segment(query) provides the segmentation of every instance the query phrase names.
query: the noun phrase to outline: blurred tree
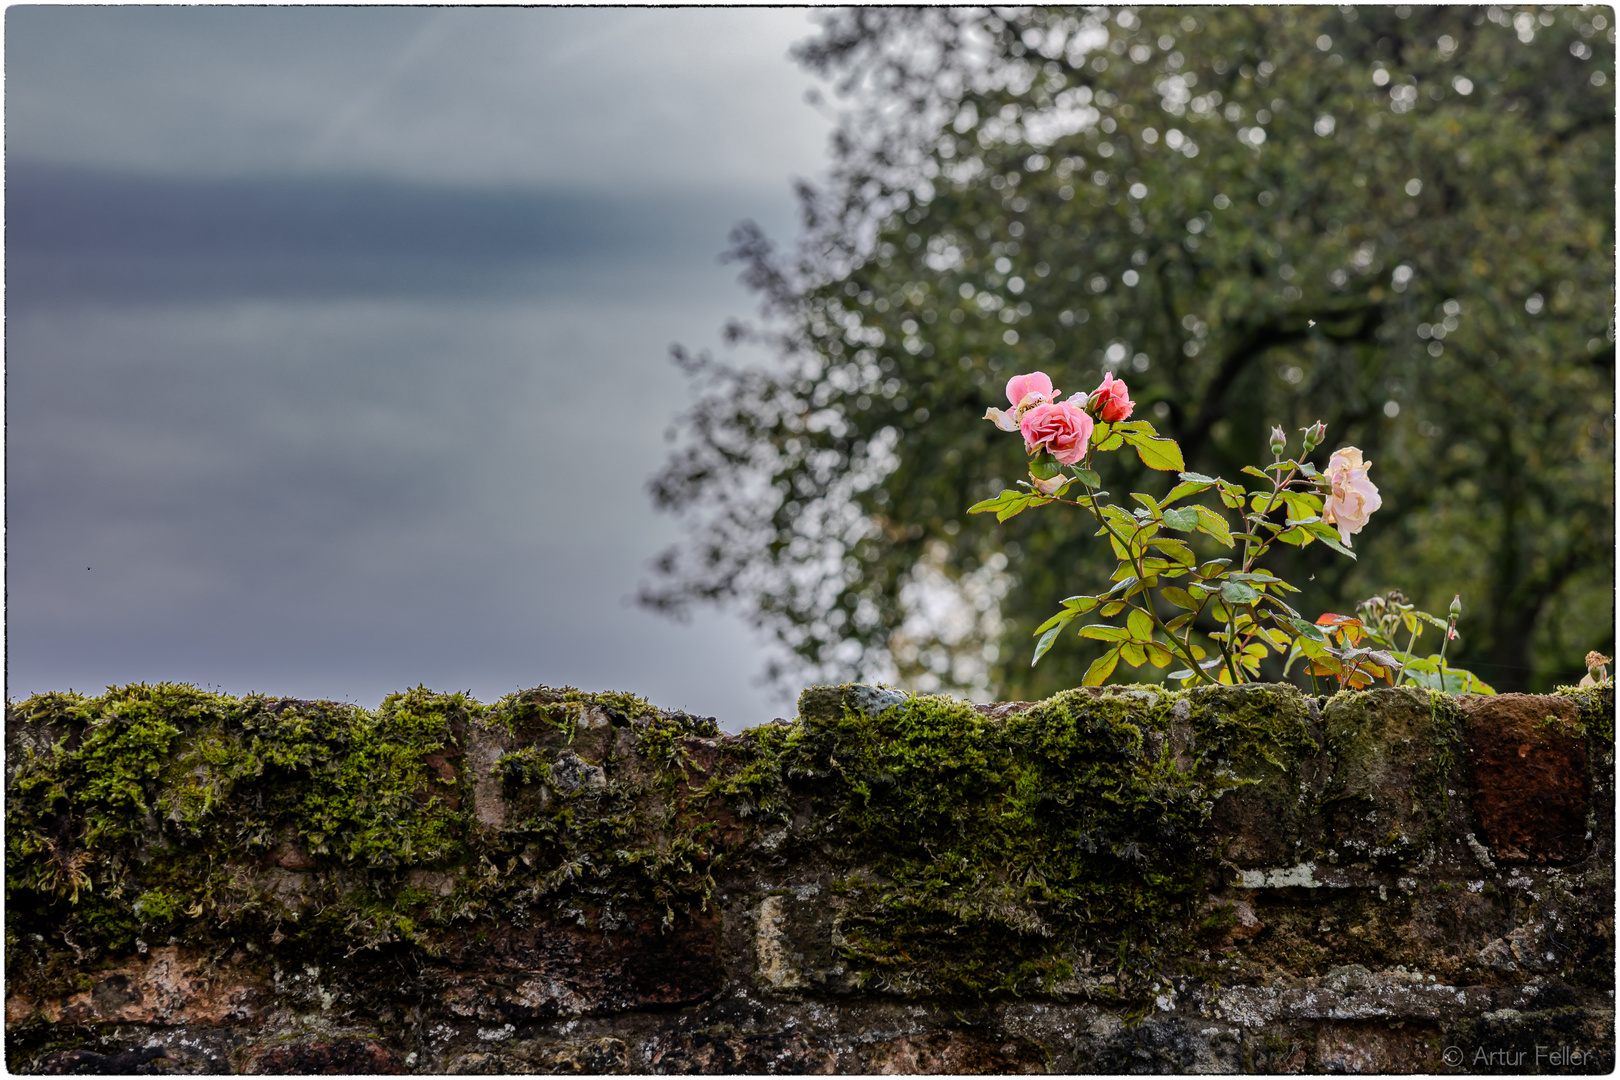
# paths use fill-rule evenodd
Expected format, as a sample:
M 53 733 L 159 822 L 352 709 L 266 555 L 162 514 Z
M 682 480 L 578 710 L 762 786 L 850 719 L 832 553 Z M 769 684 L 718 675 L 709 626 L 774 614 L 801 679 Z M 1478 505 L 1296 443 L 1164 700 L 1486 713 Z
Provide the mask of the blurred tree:
M 1113 559 L 1078 516 L 1054 508 L 1001 523 L 964 510 L 1023 475 L 1021 442 L 979 419 L 1013 373 L 1042 368 L 1066 392 L 1091 390 L 1106 370 L 1127 379 L 1144 417 L 1181 442 L 1191 469 L 1230 476 L 1263 456 L 1268 427 L 1329 423 L 1327 446 L 1361 446 L 1385 499 L 1350 561 L 1314 546 L 1271 565 L 1301 587 L 1301 611 L 1352 610 L 1357 599 L 1395 587 L 1436 613 L 1461 592 L 1467 608 L 1452 656 L 1504 690 L 1576 681 L 1588 648 L 1613 653 L 1614 123 L 1612 9 L 1226 7 L 1073 10 L 857 9 L 830 15 L 798 57 L 848 99 L 828 188 L 801 191 L 806 229 L 795 253 L 781 256 L 755 226 L 740 227 L 732 253 L 765 303 L 763 326 L 731 325 L 727 338 L 766 341 L 781 359 L 769 368 L 734 368 L 677 350 L 677 360 L 706 386 L 669 464 L 651 485 L 657 504 L 687 517 L 691 541 L 662 555 L 642 602 L 675 615 L 694 602 L 736 603 L 783 642 L 809 678 L 895 677 L 914 688 L 1026 699 L 1077 684 L 1097 644 L 1068 636 L 1032 671 L 1032 630 L 1064 596 L 1096 587 Z M 1112 454 L 1105 486 L 1162 493 L 1169 480 Z

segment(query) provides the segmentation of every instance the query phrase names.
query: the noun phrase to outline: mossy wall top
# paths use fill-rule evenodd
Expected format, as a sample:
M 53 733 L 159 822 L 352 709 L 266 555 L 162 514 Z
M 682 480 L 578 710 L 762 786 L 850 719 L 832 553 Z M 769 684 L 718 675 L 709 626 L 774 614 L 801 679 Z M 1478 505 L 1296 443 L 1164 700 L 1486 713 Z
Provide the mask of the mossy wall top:
M 1485 863 L 1559 869 L 1539 911 L 1573 919 L 1612 890 L 1612 689 L 1544 698 L 1454 699 L 1402 690 L 1307 698 L 1291 687 L 1071 691 L 1039 703 L 989 707 L 852 686 L 806 691 L 798 718 L 723 737 L 712 720 L 657 709 L 633 696 L 538 688 L 485 704 L 420 688 L 391 696 L 378 709 L 140 685 L 93 697 L 42 694 L 7 709 L 7 937 L 10 992 L 35 1010 L 95 985 L 95 971 L 174 942 L 274 968 L 305 962 L 367 971 L 386 963 L 461 969 L 497 955 L 531 966 L 561 931 L 653 954 L 683 940 L 688 968 L 619 980 L 635 1000 L 681 1000 L 723 954 L 725 896 L 786 866 L 824 893 L 833 921 L 774 989 L 986 1000 L 1027 996 L 1100 1002 L 1140 1017 L 1172 978 L 1241 982 L 1273 968 L 1309 975 L 1352 961 L 1376 971 L 1400 958 L 1455 980 L 1490 983 L 1506 977 L 1475 945 L 1418 929 L 1420 920 L 1480 921 L 1482 894 L 1407 885 L 1476 876 Z M 1386 895 L 1382 931 L 1247 934 L 1253 888 Z M 1612 933 L 1580 934 L 1555 967 L 1570 985 L 1612 985 Z M 1492 801 L 1498 789 L 1525 786 L 1490 763 L 1506 738 L 1549 796 L 1532 815 Z M 1536 702 L 1524 716 L 1499 703 Z

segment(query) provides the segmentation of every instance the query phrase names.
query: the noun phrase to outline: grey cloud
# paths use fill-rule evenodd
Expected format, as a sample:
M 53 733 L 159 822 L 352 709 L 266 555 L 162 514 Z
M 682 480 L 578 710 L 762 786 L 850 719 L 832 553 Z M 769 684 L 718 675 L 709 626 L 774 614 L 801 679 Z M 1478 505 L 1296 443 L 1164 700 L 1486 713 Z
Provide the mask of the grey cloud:
M 81 298 L 146 301 L 174 297 L 389 295 L 420 293 L 492 296 L 548 292 L 610 273 L 624 286 L 676 262 L 717 256 L 740 208 L 752 203 L 772 208 L 781 201 L 740 192 L 614 194 L 425 184 L 375 177 L 162 177 L 23 161 L 10 161 L 7 172 L 7 249 L 13 298 L 24 301 Z

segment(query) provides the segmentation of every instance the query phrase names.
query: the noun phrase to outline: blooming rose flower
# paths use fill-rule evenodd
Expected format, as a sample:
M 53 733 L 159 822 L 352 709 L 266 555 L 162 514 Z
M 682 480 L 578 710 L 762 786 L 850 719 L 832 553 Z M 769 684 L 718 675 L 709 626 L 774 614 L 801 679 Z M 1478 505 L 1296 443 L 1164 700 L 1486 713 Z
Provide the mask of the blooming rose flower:
M 1080 461 L 1085 455 L 1094 426 L 1094 421 L 1084 410 L 1072 402 L 1038 404 L 1024 413 L 1020 425 L 1028 450 L 1032 453 L 1044 448 L 1062 464 L 1071 465 Z
M 1125 381 L 1114 379 L 1113 373 L 1105 373 L 1103 381 L 1089 399 L 1089 405 L 1099 418 L 1106 423 L 1114 423 L 1129 418 L 1134 410 L 1134 403 L 1130 399 Z
M 988 409 L 984 417 L 995 422 L 1000 429 L 1008 432 L 1018 430 L 1022 416 L 1037 405 L 1054 403 L 1060 391 L 1054 390 L 1050 378 L 1043 372 L 1037 371 L 1024 375 L 1015 375 L 1009 380 L 1006 390 L 1009 401 L 1014 407 L 1010 412 L 995 408 Z
M 1331 488 L 1321 515 L 1323 521 L 1338 528 L 1342 542 L 1348 547 L 1352 544 L 1351 537 L 1363 528 L 1371 514 L 1381 506 L 1381 495 L 1368 477 L 1371 462 L 1365 462 L 1358 447 L 1346 447 L 1333 452 L 1324 476 Z
M 1052 403 L 1060 392 L 1054 390 L 1050 378 L 1043 372 L 1037 371 L 1026 375 L 1016 375 L 1009 379 L 1006 389 L 1009 401 L 1014 407 L 1029 408 L 1042 403 Z

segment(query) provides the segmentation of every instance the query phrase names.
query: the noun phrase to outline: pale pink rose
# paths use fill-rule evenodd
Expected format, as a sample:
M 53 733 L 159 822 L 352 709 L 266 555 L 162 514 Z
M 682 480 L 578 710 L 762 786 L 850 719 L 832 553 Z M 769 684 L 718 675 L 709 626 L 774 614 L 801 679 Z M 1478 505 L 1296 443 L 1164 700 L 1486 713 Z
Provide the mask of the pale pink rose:
M 1095 422 L 1083 409 L 1070 401 L 1052 404 L 1040 404 L 1030 409 L 1023 415 L 1020 425 L 1028 450 L 1032 453 L 1044 448 L 1062 464 L 1071 465 L 1080 461 L 1086 453 Z
M 1321 515 L 1323 521 L 1338 528 L 1342 542 L 1348 547 L 1352 544 L 1351 537 L 1363 528 L 1371 514 L 1381 506 L 1381 498 L 1377 488 L 1368 477 L 1370 462 L 1363 461 L 1360 449 L 1353 447 L 1346 447 L 1333 452 L 1324 475 L 1331 488 Z
M 1054 390 L 1051 380 L 1045 373 L 1037 371 L 1024 375 L 1015 375 L 1009 381 L 1006 388 L 1009 401 L 1016 409 L 1027 409 L 1038 405 L 1055 401 L 1059 392 Z
M 1038 406 L 1055 402 L 1060 391 L 1054 390 L 1050 379 L 1045 373 L 1038 371 L 1012 377 L 1007 384 L 1007 395 L 1013 408 L 1009 411 L 989 407 L 983 418 L 993 421 L 1001 430 L 1009 432 L 1019 430 L 1021 420 L 1028 411 Z
M 1129 418 L 1134 409 L 1134 403 L 1130 399 L 1125 381 L 1115 379 L 1112 373 L 1105 373 L 1103 381 L 1089 399 L 1089 406 L 1099 419 L 1107 423 L 1114 423 Z

